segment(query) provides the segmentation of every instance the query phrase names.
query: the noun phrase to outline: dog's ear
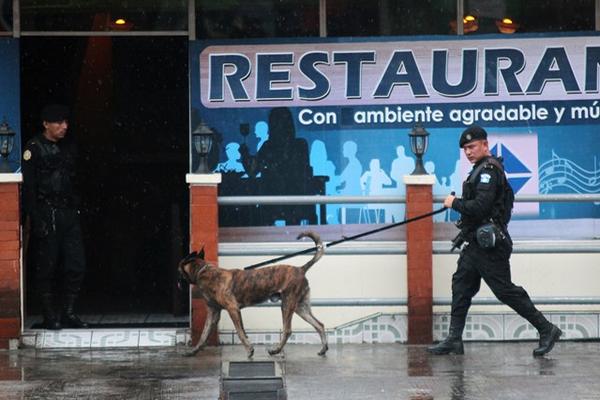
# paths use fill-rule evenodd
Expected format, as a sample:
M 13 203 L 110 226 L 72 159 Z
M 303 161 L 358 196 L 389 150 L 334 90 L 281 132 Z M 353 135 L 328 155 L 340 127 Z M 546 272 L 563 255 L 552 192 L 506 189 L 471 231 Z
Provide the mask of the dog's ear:
M 180 263 L 181 265 L 194 261 L 197 257 L 198 259 L 198 255 L 196 251 L 194 251 L 183 258 Z
M 204 260 L 205 259 L 205 255 L 204 246 L 197 252 L 197 257 L 198 257 Z

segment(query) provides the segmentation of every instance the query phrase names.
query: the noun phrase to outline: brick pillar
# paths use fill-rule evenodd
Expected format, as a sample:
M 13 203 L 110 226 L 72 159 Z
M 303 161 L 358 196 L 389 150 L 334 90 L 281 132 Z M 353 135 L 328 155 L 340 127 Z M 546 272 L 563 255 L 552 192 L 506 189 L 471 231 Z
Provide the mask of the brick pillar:
M 217 265 L 218 261 L 218 207 L 217 203 L 218 185 L 221 181 L 221 174 L 188 174 L 185 179 L 190 186 L 190 251 L 198 250 L 204 246 L 206 260 L 212 264 Z M 207 305 L 195 288 L 192 288 L 191 316 L 192 324 L 192 343 L 195 344 L 201 335 L 207 315 Z M 218 332 L 214 331 L 208 339 L 208 345 L 218 345 Z
M 20 338 L 21 326 L 21 290 L 20 256 L 21 252 L 20 229 L 19 184 L 22 180 L 22 174 L 0 173 L 0 349 L 9 349 L 9 340 Z
M 432 218 L 426 218 L 421 220 L 407 224 L 407 273 L 408 295 L 408 344 L 426 344 L 432 342 L 432 256 L 433 222 Z M 432 189 L 435 179 L 434 175 L 408 175 L 403 178 L 406 185 L 407 200 L 406 209 L 406 218 L 412 218 L 432 211 L 433 204 Z

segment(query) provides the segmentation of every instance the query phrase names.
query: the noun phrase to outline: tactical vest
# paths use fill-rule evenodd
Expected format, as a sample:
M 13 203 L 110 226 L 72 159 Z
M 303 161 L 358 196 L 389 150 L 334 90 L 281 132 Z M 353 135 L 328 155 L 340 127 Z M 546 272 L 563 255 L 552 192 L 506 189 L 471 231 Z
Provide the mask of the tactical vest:
M 492 212 L 489 217 L 502 228 L 506 228 L 511 218 L 514 202 L 514 192 L 506 176 L 502 162 L 502 158 L 497 158 L 490 155 L 474 169 L 463 184 L 463 197 L 468 200 L 475 198 L 476 192 L 476 186 L 479 176 L 484 169 L 488 168 L 492 165 L 498 169 L 501 177 L 499 181 L 501 187 L 496 196 Z M 472 221 L 464 220 L 465 224 L 475 227 L 490 221 Z
M 73 183 L 73 179 L 75 171 L 75 163 L 74 156 L 68 147 L 55 144 L 45 143 L 38 140 L 36 144 L 39 151 L 39 155 L 40 159 L 36 165 L 38 179 L 37 198 L 38 202 L 49 204 L 56 207 L 69 207 L 77 205 L 78 200 L 74 193 Z

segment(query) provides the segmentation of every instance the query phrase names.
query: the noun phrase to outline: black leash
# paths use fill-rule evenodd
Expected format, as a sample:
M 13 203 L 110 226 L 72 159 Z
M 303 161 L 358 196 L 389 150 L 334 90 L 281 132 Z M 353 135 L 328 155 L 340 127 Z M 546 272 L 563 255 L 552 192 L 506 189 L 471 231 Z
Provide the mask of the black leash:
M 325 244 L 326 248 L 334 246 L 344 242 L 354 240 L 369 235 L 397 227 L 398 226 L 412 222 L 429 217 L 447 210 L 446 206 L 434 211 L 401 221 L 396 223 L 348 237 L 343 236 L 341 239 Z M 297 256 L 313 252 L 317 250 L 317 246 L 293 253 L 268 260 L 245 267 L 244 270 L 253 269 L 273 263 Z

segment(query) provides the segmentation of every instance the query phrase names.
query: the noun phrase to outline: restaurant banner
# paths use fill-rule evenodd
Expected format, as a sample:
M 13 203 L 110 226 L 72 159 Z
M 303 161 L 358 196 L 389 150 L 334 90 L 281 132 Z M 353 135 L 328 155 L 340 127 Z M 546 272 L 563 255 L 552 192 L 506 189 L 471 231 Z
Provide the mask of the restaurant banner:
M 257 194 L 278 195 L 308 194 L 345 195 L 404 195 L 403 176 L 411 173 L 415 165 L 408 139 L 408 132 L 419 123 L 429 132 L 429 148 L 424 158 L 428 172 L 436 175 L 435 195 L 461 191 L 461 183 L 470 167 L 458 146 L 458 138 L 467 125 L 479 124 L 489 132 L 491 152 L 504 157 L 507 175 L 517 195 L 545 193 L 600 193 L 600 141 L 597 134 L 600 121 L 600 35 L 529 36 L 443 37 L 313 39 L 293 42 L 273 41 L 196 41 L 190 45 L 191 131 L 203 121 L 217 133 L 218 140 L 211 168 L 228 175 L 222 192 L 231 195 Z M 288 219 L 289 209 L 276 210 L 267 219 L 259 218 L 261 224 L 392 222 L 404 218 L 403 205 L 368 204 L 363 206 L 342 204 L 312 209 Z M 592 203 L 517 203 L 516 218 L 598 218 L 600 205 Z M 440 221 L 454 218 L 450 214 L 440 216 Z

